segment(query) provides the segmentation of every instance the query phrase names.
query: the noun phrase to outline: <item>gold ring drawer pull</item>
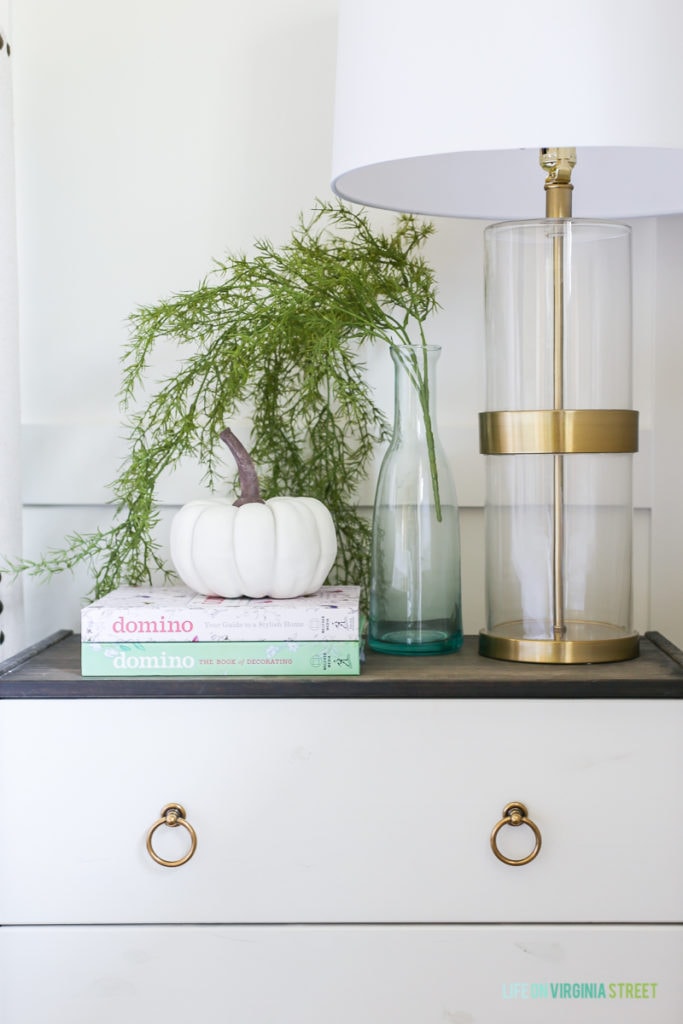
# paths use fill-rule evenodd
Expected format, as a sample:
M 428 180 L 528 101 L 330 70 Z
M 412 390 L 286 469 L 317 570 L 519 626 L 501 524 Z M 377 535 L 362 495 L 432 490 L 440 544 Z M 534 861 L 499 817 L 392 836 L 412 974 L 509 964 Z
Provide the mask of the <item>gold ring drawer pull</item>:
M 195 830 L 186 819 L 185 809 L 179 803 L 172 803 L 162 807 L 161 816 L 152 826 L 147 835 L 146 845 L 148 853 L 156 863 L 166 867 L 176 867 L 185 864 L 195 853 L 197 846 L 197 838 Z M 163 825 L 173 828 L 181 826 L 187 831 L 190 839 L 190 846 L 188 851 L 182 858 L 172 861 L 161 858 L 153 848 L 152 841 L 154 833 Z
M 520 866 L 529 863 L 538 855 L 542 844 L 542 837 L 538 826 L 529 818 L 526 806 L 518 801 L 507 804 L 503 810 L 503 817 L 493 828 L 490 839 L 491 848 L 498 859 L 507 865 Z M 512 859 L 505 856 L 499 849 L 497 843 L 498 832 L 506 825 L 517 827 L 521 825 L 527 825 L 535 835 L 535 847 L 529 855 L 520 859 Z

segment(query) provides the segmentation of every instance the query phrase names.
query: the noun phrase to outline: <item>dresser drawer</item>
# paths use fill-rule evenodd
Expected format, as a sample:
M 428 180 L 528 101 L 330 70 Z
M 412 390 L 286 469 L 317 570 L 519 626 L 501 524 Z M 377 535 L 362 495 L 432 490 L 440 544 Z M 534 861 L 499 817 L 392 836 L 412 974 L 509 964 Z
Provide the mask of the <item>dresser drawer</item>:
M 348 700 L 137 700 L 5 701 L 0 704 L 0 922 L 5 924 L 165 922 L 626 922 L 683 920 L 683 873 L 680 866 L 682 749 L 680 704 L 660 701 Z M 538 858 L 523 866 L 503 865 L 492 853 L 488 838 L 508 801 L 524 801 L 543 838 Z M 146 834 L 165 804 L 180 801 L 197 835 L 197 853 L 181 867 L 155 864 L 146 850 Z M 168 861 L 182 856 L 190 839 L 186 829 L 160 826 L 153 837 L 157 852 Z M 516 859 L 531 846 L 531 829 L 503 826 L 499 846 Z
M 355 926 L 275 927 L 186 926 L 100 927 L 0 928 L 0 957 L 5 975 L 0 990 L 0 1018 L 4 1024 L 142 1024 L 158 1019 L 170 1024 L 199 1021 L 203 1024 L 414 1024 L 471 1024 L 476 1021 L 509 1024 L 590 1022 L 673 1024 L 683 1019 L 683 931 L 680 927 L 586 926 L 560 927 Z

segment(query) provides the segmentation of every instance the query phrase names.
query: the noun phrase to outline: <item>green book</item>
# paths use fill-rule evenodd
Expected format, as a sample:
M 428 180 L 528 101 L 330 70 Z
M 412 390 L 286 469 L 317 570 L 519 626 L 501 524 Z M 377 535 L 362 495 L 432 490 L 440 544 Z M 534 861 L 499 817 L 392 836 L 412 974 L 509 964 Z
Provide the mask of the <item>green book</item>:
M 83 676 L 119 677 L 172 676 L 222 676 L 359 675 L 362 648 L 359 640 L 343 641 L 296 641 L 136 642 L 81 642 L 81 670 Z

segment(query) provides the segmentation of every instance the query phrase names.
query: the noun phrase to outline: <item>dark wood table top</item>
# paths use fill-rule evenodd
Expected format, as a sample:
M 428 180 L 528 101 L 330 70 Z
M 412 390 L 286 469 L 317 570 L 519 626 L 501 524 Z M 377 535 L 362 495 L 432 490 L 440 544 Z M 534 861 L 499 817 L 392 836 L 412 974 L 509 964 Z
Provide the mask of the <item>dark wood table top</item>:
M 476 637 L 466 637 L 461 651 L 447 655 L 408 657 L 380 655 L 368 650 L 359 676 L 307 676 L 257 677 L 218 676 L 202 677 L 82 677 L 80 670 L 80 636 L 64 630 L 0 665 L 0 699 L 165 698 L 453 698 L 582 698 L 677 699 L 683 697 L 683 653 L 661 635 L 652 631 L 641 638 L 639 658 L 628 661 L 605 664 L 569 666 L 522 664 L 484 658 L 478 654 Z

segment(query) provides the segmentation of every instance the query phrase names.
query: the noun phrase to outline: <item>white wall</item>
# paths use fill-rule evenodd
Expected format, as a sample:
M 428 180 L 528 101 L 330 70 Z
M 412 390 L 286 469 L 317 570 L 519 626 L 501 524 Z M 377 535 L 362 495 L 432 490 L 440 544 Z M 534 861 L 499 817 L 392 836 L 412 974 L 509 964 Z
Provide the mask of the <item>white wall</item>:
M 0 160 L 0 551 L 20 549 L 22 544 L 22 500 L 20 480 L 21 453 L 19 397 L 19 349 L 18 326 L 15 184 L 14 165 L 11 30 L 7 0 L 0 0 Z M 22 580 L 15 580 L 7 573 L 0 580 L 0 659 L 11 657 L 20 650 L 23 642 Z
M 681 392 L 683 381 L 683 217 L 678 216 L 660 220 L 657 232 L 657 288 L 656 319 L 653 324 L 655 341 L 653 355 L 653 434 L 656 442 L 652 462 L 652 532 L 651 565 L 652 591 L 651 620 L 661 632 L 673 639 L 679 646 L 683 646 L 683 397 Z
M 195 285 L 224 251 L 247 250 L 258 235 L 284 241 L 300 210 L 310 209 L 316 197 L 329 198 L 336 0 L 121 0 L 107 7 L 88 0 L 14 0 L 14 38 L 22 376 L 25 555 L 36 556 L 72 532 L 107 522 L 107 483 L 114 478 L 124 451 L 116 394 L 127 316 L 140 304 Z M 427 253 L 438 271 L 443 311 L 434 319 L 432 338 L 443 345 L 439 391 L 439 432 L 452 460 L 463 512 L 465 629 L 475 633 L 484 618 L 482 528 L 483 460 L 478 454 L 476 416 L 484 402 L 482 224 L 441 220 Z M 657 223 L 636 225 L 636 401 L 643 414 L 645 448 L 650 445 L 656 379 L 669 382 L 672 429 L 681 433 L 681 418 L 667 362 L 675 320 L 673 306 L 662 313 L 657 304 L 655 267 L 683 232 L 677 221 L 662 240 Z M 660 508 L 669 505 L 668 489 L 646 453 L 637 456 L 636 627 L 658 627 L 683 644 L 675 579 L 651 553 L 652 494 Z M 90 584 L 83 573 L 41 584 L 25 579 L 26 643 L 60 627 L 78 628 L 78 611 Z M 391 369 L 385 352 L 371 355 L 371 376 L 389 409 Z M 178 475 L 160 495 L 170 508 L 196 495 L 194 481 Z M 678 610 L 664 622 L 659 610 L 670 604 Z M 681 565 L 681 541 L 667 563 Z M 371 480 L 360 498 L 370 500 Z M 651 327 L 662 331 L 655 346 Z M 680 300 L 671 288 L 669 306 Z

